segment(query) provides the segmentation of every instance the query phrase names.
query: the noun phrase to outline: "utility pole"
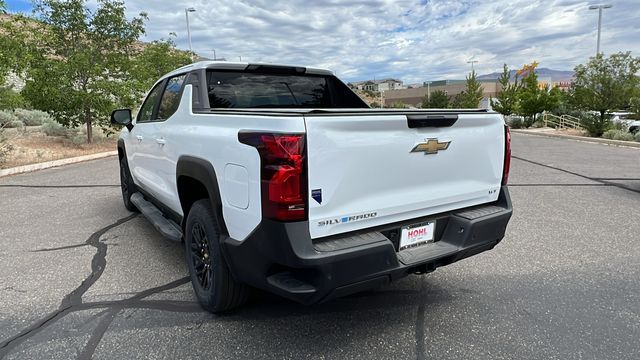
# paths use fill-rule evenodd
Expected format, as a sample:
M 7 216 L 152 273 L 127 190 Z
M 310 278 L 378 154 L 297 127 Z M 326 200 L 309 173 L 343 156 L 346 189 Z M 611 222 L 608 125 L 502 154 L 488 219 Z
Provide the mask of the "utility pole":
M 466 62 L 471 64 L 471 67 L 473 73 L 474 71 L 474 64 L 479 62 L 477 61 L 479 60 L 470 60 Z
M 211 50 L 213 53 L 213 60 L 215 61 L 217 59 L 216 55 L 216 51 L 215 49 L 211 49 Z
M 189 49 L 192 54 L 193 52 L 191 37 L 189 20 L 189 13 L 191 12 L 195 12 L 196 10 L 195 8 L 191 7 L 187 8 L 185 8 L 186 22 L 187 27 L 188 39 Z
M 608 4 L 596 4 L 598 5 L 593 5 L 589 6 L 589 10 L 598 10 L 598 21 L 597 42 L 597 48 L 596 55 L 600 54 L 601 29 L 602 17 L 603 9 L 608 9 L 612 7 L 612 5 Z

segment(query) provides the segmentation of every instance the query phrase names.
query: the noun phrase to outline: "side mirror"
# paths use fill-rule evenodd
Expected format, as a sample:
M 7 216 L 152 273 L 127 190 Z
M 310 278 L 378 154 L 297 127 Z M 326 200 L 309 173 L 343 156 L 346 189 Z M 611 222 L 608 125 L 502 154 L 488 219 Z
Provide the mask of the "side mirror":
M 130 132 L 133 127 L 131 111 L 130 109 L 117 109 L 112 112 L 110 118 L 111 124 L 118 125 L 126 126 Z

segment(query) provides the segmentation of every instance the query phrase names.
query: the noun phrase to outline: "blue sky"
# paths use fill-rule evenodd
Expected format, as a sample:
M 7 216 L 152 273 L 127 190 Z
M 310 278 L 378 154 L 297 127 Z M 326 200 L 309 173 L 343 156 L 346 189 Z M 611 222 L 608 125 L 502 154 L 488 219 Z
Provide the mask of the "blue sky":
M 132 17 L 143 11 L 148 14 L 146 41 L 167 37 L 170 32 L 178 34 L 175 40 L 179 48 L 188 49 L 184 7 L 194 7 L 197 11 L 190 14 L 193 49 L 203 56 L 212 57 L 214 48 L 217 56 L 235 60 L 286 63 L 328 67 L 348 82 L 373 78 L 396 77 L 408 83 L 417 83 L 428 80 L 463 78 L 470 68 L 467 61 L 472 58 L 478 61 L 475 66 L 479 74 L 500 71 L 503 63 L 516 67 L 537 60 L 542 66 L 560 70 L 570 70 L 596 52 L 597 11 L 587 10 L 594 1 L 555 0 L 395 0 L 293 0 L 289 1 L 255 0 L 216 1 L 196 0 L 177 2 L 162 0 L 125 0 L 128 16 Z M 629 51 L 640 57 L 640 0 L 607 0 L 614 7 L 604 11 L 601 49 L 606 53 Z M 10 12 L 31 12 L 30 0 L 7 0 Z M 95 0 L 88 1 L 89 8 L 95 8 Z

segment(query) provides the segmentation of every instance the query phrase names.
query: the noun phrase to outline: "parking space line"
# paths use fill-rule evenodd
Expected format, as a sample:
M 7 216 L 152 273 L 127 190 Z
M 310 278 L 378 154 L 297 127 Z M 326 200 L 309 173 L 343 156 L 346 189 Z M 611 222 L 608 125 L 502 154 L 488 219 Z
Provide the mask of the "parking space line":
M 577 173 L 572 171 L 549 165 L 544 164 L 534 161 L 515 156 L 512 156 L 512 158 L 529 163 L 547 168 L 559 171 L 576 176 L 592 181 L 608 186 L 611 186 L 630 191 L 635 193 L 640 194 L 640 190 L 635 189 L 625 185 L 611 182 L 610 183 L 611 179 L 604 180 L 603 178 L 590 177 L 582 174 Z
M 15 184 L 0 184 L 0 188 L 90 188 L 113 187 L 120 187 L 120 185 L 106 184 L 82 185 L 83 184 L 77 185 L 37 185 Z

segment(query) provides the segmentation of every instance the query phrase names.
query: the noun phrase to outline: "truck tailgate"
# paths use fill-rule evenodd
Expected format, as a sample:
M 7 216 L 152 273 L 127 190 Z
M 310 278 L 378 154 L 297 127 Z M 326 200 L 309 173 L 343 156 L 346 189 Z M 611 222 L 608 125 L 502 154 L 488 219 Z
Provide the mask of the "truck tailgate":
M 439 117 L 434 114 L 391 112 L 384 113 L 363 111 L 362 113 L 306 114 L 309 193 L 309 223 L 311 238 L 318 238 L 481 204 L 497 200 L 501 183 L 505 146 L 503 117 L 493 113 L 447 113 L 448 117 L 457 115 L 459 119 L 449 126 L 435 126 L 426 119 L 417 127 L 410 127 L 408 118 Z

